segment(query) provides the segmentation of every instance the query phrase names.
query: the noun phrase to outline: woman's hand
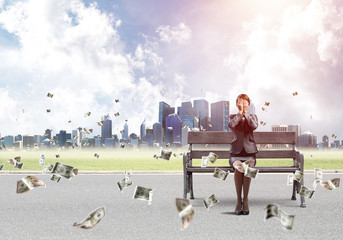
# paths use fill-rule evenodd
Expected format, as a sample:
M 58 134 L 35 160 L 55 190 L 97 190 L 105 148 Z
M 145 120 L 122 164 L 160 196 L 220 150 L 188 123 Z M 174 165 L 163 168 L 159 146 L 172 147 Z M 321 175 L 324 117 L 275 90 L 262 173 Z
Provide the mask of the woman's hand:
M 247 101 L 244 102 L 247 102 L 243 104 L 243 115 L 248 112 L 248 108 L 249 106 Z

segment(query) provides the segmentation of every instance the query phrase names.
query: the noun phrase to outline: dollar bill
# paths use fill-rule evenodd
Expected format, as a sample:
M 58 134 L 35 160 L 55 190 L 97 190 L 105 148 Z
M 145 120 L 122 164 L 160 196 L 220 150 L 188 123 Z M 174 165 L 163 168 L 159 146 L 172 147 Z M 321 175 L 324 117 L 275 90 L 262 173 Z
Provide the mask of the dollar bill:
M 54 181 L 59 182 L 61 178 L 60 176 L 56 174 L 52 174 L 50 178 L 50 180 Z
M 324 182 L 320 182 L 321 186 L 326 189 L 331 190 L 335 189 L 336 187 L 332 182 L 331 180 Z
M 0 164 L 0 169 L 1 171 L 4 165 Z
M 46 186 L 43 181 L 38 179 L 37 177 L 28 175 L 30 176 L 27 176 L 18 181 L 17 182 L 17 188 L 16 192 L 19 193 L 23 193 L 38 187 L 41 186 Z
M 99 154 L 95 153 L 94 156 L 94 157 L 99 158 Z
M 244 169 L 244 176 L 251 178 L 256 178 L 257 175 L 259 171 L 258 169 L 248 167 L 245 163 L 242 163 L 242 165 Z
M 172 151 L 166 150 L 161 149 L 160 152 L 159 158 L 165 159 L 166 160 L 170 160 L 172 153 Z
M 39 164 L 44 166 L 45 164 L 45 159 L 46 155 L 44 154 L 42 154 L 40 155 Z
M 78 169 L 74 168 L 72 171 L 72 176 L 75 177 L 73 176 L 78 175 Z
M 296 172 L 294 174 L 294 180 L 300 182 L 302 180 L 303 176 L 303 172 L 302 172 L 298 170 L 296 170 Z
M 311 190 L 305 187 L 306 186 L 301 186 L 299 194 L 302 196 L 309 198 L 311 198 L 315 191 L 316 190 Z
M 177 198 L 175 199 L 176 207 L 176 208 L 180 217 L 182 221 L 182 227 L 181 229 L 183 230 L 187 228 L 191 222 L 194 216 L 194 210 L 191 204 L 190 203 L 189 199 Z
M 77 227 L 85 229 L 90 229 L 94 227 L 94 226 L 98 224 L 105 215 L 105 209 L 104 207 L 100 207 L 91 212 L 81 223 L 76 223 L 76 222 L 72 225 L 75 227 Z
M 124 148 L 125 146 L 124 142 L 123 144 L 122 142 L 120 145 L 120 148 Z
M 212 194 L 211 196 L 205 199 L 204 198 L 204 202 L 203 200 L 205 206 L 208 211 L 209 209 L 209 208 L 213 206 L 219 202 L 220 201 L 216 199 L 215 194 Z
M 126 178 L 126 177 L 124 178 L 118 182 L 117 183 L 118 186 L 121 192 L 123 191 L 123 189 L 131 185 L 132 185 L 132 181 L 131 178 Z
M 21 161 L 21 157 L 14 157 L 16 158 L 8 159 L 7 162 L 15 167 L 15 168 L 22 169 L 23 163 L 19 161 Z
M 43 169 L 42 173 L 45 174 L 50 173 L 52 170 L 54 166 L 53 165 L 49 163 L 49 164 L 43 167 Z
M 316 168 L 314 170 L 314 174 L 316 181 L 317 179 L 322 180 L 322 169 Z
M 216 167 L 214 171 L 214 172 L 213 176 L 222 180 L 226 180 L 227 176 L 228 176 L 229 172 L 225 172 L 225 171 L 221 169 Z
M 23 165 L 23 163 L 21 162 L 15 161 L 15 163 L 14 167 L 20 169 L 22 169 Z
M 280 220 L 281 224 L 284 229 L 291 230 L 293 226 L 294 220 L 295 215 L 289 215 L 282 210 L 280 210 Z
M 279 219 L 283 228 L 290 230 L 292 229 L 294 221 L 294 215 L 289 215 L 282 210 L 280 209 L 279 205 L 275 204 L 268 204 L 266 208 L 266 212 L 264 220 L 266 221 L 266 220 L 270 218 L 275 217 Z
M 275 204 L 268 204 L 266 208 L 266 212 L 264 220 L 266 221 L 266 220 L 270 218 L 275 217 L 279 218 L 279 206 Z
M 334 178 L 330 180 L 336 188 L 339 187 L 340 183 L 340 178 Z
M 76 174 L 73 171 L 74 168 L 73 167 L 62 163 L 56 162 L 51 172 L 51 173 L 55 173 L 60 175 L 61 176 L 66 178 L 69 179 Z
M 294 175 L 292 174 L 288 174 L 287 183 L 287 185 L 292 185 L 294 181 L 294 177 L 293 179 Z
M 241 162 L 236 161 L 233 163 L 233 167 L 239 171 L 239 172 L 244 173 L 245 171 L 245 170 Z
M 316 190 L 318 183 L 319 183 L 323 182 L 319 179 L 315 179 L 313 183 L 313 189 Z
M 209 160 L 212 164 L 215 163 L 218 158 L 218 155 L 212 152 L 210 152 L 208 156 L 208 162 Z
M 202 160 L 201 165 L 202 168 L 207 167 L 208 159 L 208 157 L 206 156 L 202 156 Z
M 148 205 L 151 205 L 152 203 L 152 190 L 151 188 L 147 188 L 139 186 L 136 186 L 133 196 L 133 199 L 136 199 L 148 201 Z

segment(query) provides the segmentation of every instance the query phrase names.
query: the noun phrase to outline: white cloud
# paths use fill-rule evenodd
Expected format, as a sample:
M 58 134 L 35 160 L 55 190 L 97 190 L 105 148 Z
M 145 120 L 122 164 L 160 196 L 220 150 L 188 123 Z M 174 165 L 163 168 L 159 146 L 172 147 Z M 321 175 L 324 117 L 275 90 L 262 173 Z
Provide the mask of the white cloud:
M 342 54 L 343 42 L 342 38 L 343 28 L 343 9 L 336 7 L 332 1 L 324 1 L 314 0 L 304 7 L 293 6 L 284 10 L 281 23 L 277 25 L 272 23 L 270 19 L 260 16 L 250 23 L 243 25 L 246 32 L 245 41 L 235 50 L 224 59 L 224 63 L 235 75 L 234 86 L 230 91 L 230 100 L 232 104 L 239 93 L 247 93 L 255 103 L 256 111 L 260 119 L 268 123 L 279 123 L 293 124 L 300 123 L 304 129 L 311 129 L 320 137 L 336 129 L 341 129 L 338 121 L 332 120 L 328 126 L 326 119 L 342 119 L 343 115 L 337 112 L 337 104 L 329 104 L 334 98 L 336 102 L 343 102 L 343 98 L 337 89 L 342 89 L 340 84 L 338 85 L 342 64 Z M 263 112 L 261 108 L 266 100 L 272 103 L 267 112 Z M 300 94 L 294 98 L 291 94 L 296 91 Z M 270 126 L 260 128 L 259 130 L 270 130 Z M 314 117 L 310 121 L 310 115 Z M 326 83 L 322 84 L 325 78 Z
M 162 87 L 158 84 L 152 84 L 146 79 L 135 80 L 135 74 L 129 58 L 130 54 L 124 51 L 124 45 L 116 29 L 121 25 L 121 20 L 114 15 L 101 12 L 94 3 L 87 7 L 79 0 L 70 1 L 66 0 L 43 1 L 29 0 L 24 2 L 13 2 L 0 12 L 0 27 L 14 35 L 18 41 L 18 46 L 10 49 L 0 45 L 0 58 L 7 60 L 0 65 L 1 84 L 0 97 L 7 107 L 1 108 L 0 126 L 7 126 L 1 129 L 1 134 L 43 134 L 46 128 L 51 128 L 55 131 L 62 129 L 69 131 L 79 126 L 95 129 L 95 134 L 100 134 L 100 128 L 96 124 L 104 114 L 109 113 L 114 123 L 114 133 L 118 132 L 124 123 L 125 118 L 129 120 L 130 132 L 138 132 L 139 125 L 145 115 L 151 121 L 158 121 L 158 103 Z M 142 52 L 136 51 L 136 57 L 140 60 L 143 68 L 149 61 L 159 66 L 164 60 L 152 51 L 153 45 L 148 46 L 142 44 Z M 52 99 L 46 97 L 47 91 L 55 94 Z M 92 112 L 90 117 L 84 118 L 84 113 L 88 111 Z M 114 98 L 120 98 L 120 103 L 114 104 Z M 116 111 L 120 111 L 120 117 L 113 117 Z M 46 113 L 47 108 L 51 108 L 51 113 Z
M 189 39 L 190 41 L 192 31 L 191 30 L 190 26 L 189 26 L 184 23 L 179 23 L 178 26 L 173 27 L 168 25 L 163 25 L 159 26 L 156 30 L 156 33 L 158 33 L 160 37 L 160 41 L 169 43 L 173 41 L 175 41 L 181 44 L 186 43 Z

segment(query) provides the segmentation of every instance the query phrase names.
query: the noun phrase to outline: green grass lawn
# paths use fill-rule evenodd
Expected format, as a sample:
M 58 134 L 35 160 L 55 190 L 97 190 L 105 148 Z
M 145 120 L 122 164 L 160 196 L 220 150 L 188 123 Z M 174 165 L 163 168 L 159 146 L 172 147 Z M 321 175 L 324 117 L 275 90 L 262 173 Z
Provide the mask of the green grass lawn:
M 81 170 L 125 171 L 131 169 L 134 171 L 182 171 L 183 167 L 182 160 L 182 155 L 177 158 L 172 156 L 170 161 L 153 158 L 153 155 L 159 153 L 158 149 L 154 151 L 145 149 L 139 150 L 133 150 L 123 149 L 107 151 L 108 150 L 67 150 L 45 151 L 41 150 L 33 151 L 0 151 L 0 164 L 4 165 L 2 170 L 21 171 L 13 166 L 7 163 L 7 159 L 21 156 L 21 160 L 24 164 L 22 170 L 42 170 L 42 166 L 39 163 L 39 158 L 41 154 L 46 153 L 46 164 L 58 162 L 73 166 Z M 343 151 L 330 151 L 304 150 L 305 166 L 305 170 L 312 170 L 315 168 L 339 170 L 343 170 Z M 257 166 L 288 166 L 292 165 L 292 159 L 257 159 Z M 209 163 L 209 166 L 228 166 L 228 159 L 218 159 L 215 164 Z M 196 159 L 192 161 L 194 166 L 202 164 L 200 159 Z M 99 158 L 94 158 L 94 153 L 100 154 Z M 61 158 L 56 158 L 54 154 L 59 154 Z M 176 153 L 180 153 L 185 150 L 177 150 Z

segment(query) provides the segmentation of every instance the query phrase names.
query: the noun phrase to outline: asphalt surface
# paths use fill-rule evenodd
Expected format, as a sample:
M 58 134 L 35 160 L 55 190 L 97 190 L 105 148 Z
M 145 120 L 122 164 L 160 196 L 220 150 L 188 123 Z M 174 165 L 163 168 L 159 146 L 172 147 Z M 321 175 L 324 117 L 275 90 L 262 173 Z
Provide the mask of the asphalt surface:
M 261 174 L 252 180 L 249 198 L 250 216 L 235 216 L 233 212 L 236 202 L 233 176 L 231 172 L 225 182 L 208 174 L 194 175 L 194 192 L 196 199 L 190 201 L 195 210 L 195 216 L 189 227 L 181 231 L 181 220 L 176 212 L 175 197 L 183 197 L 183 176 L 178 174 L 170 175 L 133 175 L 133 185 L 120 192 L 116 182 L 123 178 L 123 175 L 77 175 L 72 180 L 63 179 L 58 183 L 50 180 L 48 175 L 35 175 L 47 184 L 46 188 L 41 187 L 22 194 L 16 194 L 16 182 L 26 175 L 6 174 L 0 174 L 0 203 L 1 207 L 0 222 L 0 239 L 156 239 L 342 239 L 343 227 L 343 195 L 342 186 L 332 191 L 327 190 L 319 186 L 311 199 L 306 198 L 306 208 L 300 208 L 300 198 L 298 194 L 296 202 L 291 200 L 292 186 L 286 185 L 287 174 Z M 286 213 L 295 215 L 293 230 L 284 230 L 279 221 L 275 217 L 264 221 L 265 207 L 270 203 L 277 203 Z M 73 222 L 81 222 L 92 210 L 105 206 L 106 215 L 94 228 L 89 230 L 73 227 Z M 154 192 L 151 206 L 145 201 L 131 199 L 136 185 L 153 188 Z M 219 203 L 208 210 L 203 206 L 203 199 L 213 194 L 217 196 Z M 328 180 L 335 177 L 343 177 L 343 173 L 325 173 L 322 180 Z M 305 174 L 305 186 L 312 188 L 313 174 Z

